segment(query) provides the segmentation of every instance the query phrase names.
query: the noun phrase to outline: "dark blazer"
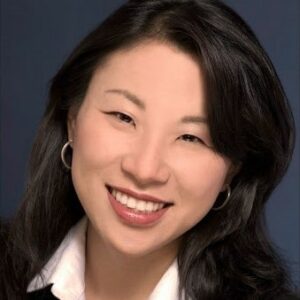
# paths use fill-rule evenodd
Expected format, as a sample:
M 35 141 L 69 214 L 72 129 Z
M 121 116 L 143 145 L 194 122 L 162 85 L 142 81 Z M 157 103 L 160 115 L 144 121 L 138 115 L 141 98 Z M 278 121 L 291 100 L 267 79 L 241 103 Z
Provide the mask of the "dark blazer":
M 27 300 L 60 300 L 54 296 L 51 292 L 51 289 L 52 285 L 49 285 L 44 288 L 27 294 L 28 296 Z M 283 295 L 285 296 L 280 296 L 273 300 L 300 300 L 300 297 L 292 295 Z M 231 300 L 233 299 L 229 299 L 227 300 Z M 162 299 L 160 300 L 165 300 L 163 299 Z M 241 299 L 240 299 L 238 300 L 243 300 Z
M 51 290 L 52 284 L 49 285 L 45 287 L 46 288 L 41 289 L 28 293 L 27 294 L 27 299 L 25 300 L 60 300 L 54 296 L 51 292 Z

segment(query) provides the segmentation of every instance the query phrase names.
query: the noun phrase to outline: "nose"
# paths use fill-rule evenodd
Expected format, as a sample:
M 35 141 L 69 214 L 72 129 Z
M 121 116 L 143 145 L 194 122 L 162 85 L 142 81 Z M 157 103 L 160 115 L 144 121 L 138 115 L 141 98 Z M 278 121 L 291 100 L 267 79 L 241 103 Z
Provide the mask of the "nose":
M 123 157 L 121 165 L 122 170 L 135 181 L 137 185 L 158 184 L 162 184 L 167 182 L 169 178 L 170 174 L 169 168 L 165 162 L 163 153 L 164 151 L 162 147 L 158 142 L 152 141 L 151 142 L 149 138 L 148 141 L 142 141 L 137 144 L 133 145 L 132 150 L 130 151 Z

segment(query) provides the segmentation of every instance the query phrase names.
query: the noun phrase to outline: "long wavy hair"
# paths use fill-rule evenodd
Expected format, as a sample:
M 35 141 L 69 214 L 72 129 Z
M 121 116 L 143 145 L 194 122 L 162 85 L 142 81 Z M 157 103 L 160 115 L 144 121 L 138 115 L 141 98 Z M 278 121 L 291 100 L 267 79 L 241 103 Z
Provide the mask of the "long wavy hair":
M 294 147 L 294 122 L 290 107 L 273 65 L 252 31 L 236 13 L 220 1 L 212 0 L 133 0 L 125 3 L 85 38 L 72 53 L 51 81 L 48 105 L 42 119 L 32 150 L 28 180 L 23 199 L 14 218 L 1 226 L 0 234 L 3 241 L 1 245 L 1 266 L 3 299 L 24 299 L 28 283 L 39 273 L 60 244 L 68 230 L 85 214 L 72 184 L 71 176 L 63 167 L 60 157 L 61 148 L 67 140 L 67 115 L 71 109 L 75 111 L 80 107 L 95 69 L 100 68 L 114 52 L 132 47 L 147 40 L 156 40 L 173 45 L 193 57 L 199 64 L 204 74 L 207 93 L 207 110 L 208 122 L 213 143 L 217 152 L 227 157 L 240 166 L 231 184 L 232 190 L 230 201 L 225 208 L 219 211 L 211 211 L 197 224 L 185 234 L 178 255 L 180 287 L 190 299 L 274 299 L 275 295 L 286 293 L 291 287 L 284 262 L 269 239 L 265 224 L 264 210 L 266 201 L 287 170 Z

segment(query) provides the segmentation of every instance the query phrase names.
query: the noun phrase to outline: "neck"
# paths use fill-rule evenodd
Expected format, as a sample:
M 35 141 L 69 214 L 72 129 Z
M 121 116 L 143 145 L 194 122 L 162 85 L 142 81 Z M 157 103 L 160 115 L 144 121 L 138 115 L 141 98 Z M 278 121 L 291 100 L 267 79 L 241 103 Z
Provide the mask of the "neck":
M 136 299 L 140 300 L 144 299 L 148 299 L 151 293 L 165 272 L 172 263 L 176 257 L 178 247 L 178 243 L 173 243 L 172 245 L 166 246 L 158 251 L 139 256 L 131 256 L 120 252 L 104 241 L 94 229 L 89 222 L 87 232 L 86 255 L 85 277 L 86 287 L 86 299 L 112 299 L 116 300 L 127 299 Z

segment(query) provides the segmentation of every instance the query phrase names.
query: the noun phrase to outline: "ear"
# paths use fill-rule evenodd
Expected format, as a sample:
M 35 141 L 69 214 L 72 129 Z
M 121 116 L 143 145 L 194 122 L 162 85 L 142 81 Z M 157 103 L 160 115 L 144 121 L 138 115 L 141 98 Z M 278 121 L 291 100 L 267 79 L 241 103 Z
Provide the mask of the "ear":
M 75 114 L 70 111 L 68 112 L 67 123 L 68 138 L 69 142 L 70 140 L 74 141 L 75 134 L 76 122 L 76 118 Z M 73 142 L 69 145 L 72 147 Z
M 231 182 L 232 180 L 239 171 L 241 169 L 241 165 L 243 164 L 239 163 L 236 163 L 238 164 L 231 164 L 231 165 L 227 174 L 226 179 L 223 186 L 221 192 L 222 190 L 222 192 L 226 190 L 226 186 L 231 184 Z

